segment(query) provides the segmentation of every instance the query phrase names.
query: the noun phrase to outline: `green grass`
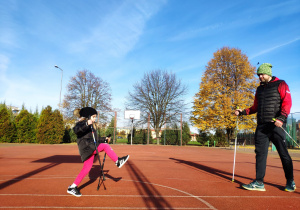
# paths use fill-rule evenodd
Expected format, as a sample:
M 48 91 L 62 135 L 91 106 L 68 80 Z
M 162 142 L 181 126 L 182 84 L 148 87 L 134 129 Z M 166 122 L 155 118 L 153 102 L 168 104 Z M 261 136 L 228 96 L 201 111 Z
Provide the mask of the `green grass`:
M 116 139 L 116 143 L 119 144 L 125 144 L 123 143 L 127 144 L 128 140 L 127 138 L 122 138 L 124 139 Z
M 195 141 L 190 141 L 186 144 L 189 145 L 196 145 L 201 146 L 201 144 L 199 142 Z
M 122 138 L 124 139 L 116 139 L 116 144 L 127 144 L 128 140 L 127 138 Z M 196 141 L 191 141 L 186 144 L 188 145 L 192 145 L 201 146 L 201 144 Z M 157 143 L 156 140 L 155 141 L 154 139 L 152 144 L 156 144 Z M 162 143 L 163 145 L 163 142 Z

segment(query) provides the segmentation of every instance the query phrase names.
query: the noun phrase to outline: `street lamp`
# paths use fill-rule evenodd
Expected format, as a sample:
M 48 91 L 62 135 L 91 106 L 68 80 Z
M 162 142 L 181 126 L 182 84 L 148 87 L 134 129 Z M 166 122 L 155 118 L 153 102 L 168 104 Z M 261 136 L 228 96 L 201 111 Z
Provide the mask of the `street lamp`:
M 61 70 L 61 82 L 60 95 L 60 104 L 59 105 L 61 110 L 61 97 L 62 87 L 62 83 L 63 71 L 59 66 L 55 65 L 55 68 L 57 68 Z

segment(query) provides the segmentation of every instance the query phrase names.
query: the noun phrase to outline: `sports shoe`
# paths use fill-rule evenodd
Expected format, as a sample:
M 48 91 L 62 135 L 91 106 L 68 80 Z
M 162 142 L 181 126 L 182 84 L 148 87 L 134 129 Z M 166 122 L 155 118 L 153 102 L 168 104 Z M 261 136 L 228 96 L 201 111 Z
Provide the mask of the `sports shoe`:
M 296 188 L 295 182 L 293 181 L 287 181 L 286 188 L 285 186 L 285 191 L 290 192 L 294 192 Z
M 129 158 L 129 155 L 119 158 L 118 159 L 116 162 L 117 167 L 120 168 L 124 165 Z
M 67 191 L 68 193 L 73 195 L 77 197 L 79 197 L 83 194 L 81 194 L 77 187 L 71 188 L 71 186 L 69 186 Z
M 266 191 L 264 187 L 264 184 L 262 183 L 260 184 L 255 180 L 249 184 L 245 185 L 247 184 L 242 185 L 243 188 L 249 190 L 262 191 Z

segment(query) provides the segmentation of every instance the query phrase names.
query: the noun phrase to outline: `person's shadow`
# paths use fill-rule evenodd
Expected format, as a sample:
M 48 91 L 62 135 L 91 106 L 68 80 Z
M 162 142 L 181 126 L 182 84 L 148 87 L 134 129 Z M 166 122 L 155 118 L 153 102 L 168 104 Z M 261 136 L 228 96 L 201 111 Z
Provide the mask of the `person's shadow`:
M 103 179 L 100 182 L 100 187 L 103 183 L 103 186 L 106 179 L 110 179 L 117 183 L 119 181 L 123 178 L 121 177 L 114 177 L 108 174 L 109 170 L 103 170 L 104 178 L 105 176 L 104 181 L 101 172 L 100 165 L 93 165 L 93 166 L 89 173 L 89 180 L 85 183 L 79 187 L 77 188 L 80 190 L 92 184 L 100 178 Z

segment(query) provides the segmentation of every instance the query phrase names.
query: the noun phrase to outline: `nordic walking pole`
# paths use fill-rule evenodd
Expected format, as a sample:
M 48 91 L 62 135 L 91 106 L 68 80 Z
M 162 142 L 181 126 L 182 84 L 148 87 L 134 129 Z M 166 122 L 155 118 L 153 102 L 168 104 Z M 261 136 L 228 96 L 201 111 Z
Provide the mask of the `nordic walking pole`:
M 100 164 L 102 177 L 102 181 L 100 184 L 101 178 L 101 174 L 98 182 L 97 190 L 99 190 L 100 187 L 103 182 L 104 189 L 106 190 L 106 186 L 105 186 L 104 182 L 106 179 L 105 178 L 104 171 L 103 170 L 106 157 L 106 153 L 105 152 L 102 164 L 102 167 Z M 106 136 L 108 137 L 112 136 L 110 135 Z M 108 142 L 109 144 L 109 141 Z
M 99 152 L 98 150 L 96 141 L 94 133 L 93 125 L 91 125 L 92 134 L 95 146 L 97 155 L 98 156 L 98 160 L 99 162 L 100 168 L 102 168 L 100 159 Z M 100 180 L 101 178 L 101 173 L 99 178 Z M 97 186 L 97 191 L 99 189 Z M 89 118 L 90 120 L 90 117 Z
M 299 148 L 300 148 L 299 144 L 294 140 L 286 130 L 282 127 L 279 127 L 294 141 L 294 142 L 298 147 Z M 276 119 L 275 118 L 272 119 L 275 123 Z
M 102 180 L 102 181 L 100 184 L 101 179 L 101 175 L 100 175 L 97 188 L 98 191 L 100 187 L 102 183 L 103 183 L 104 188 L 106 191 L 106 188 L 103 182 L 104 182 L 106 180 L 104 174 L 103 170 L 106 157 L 106 153 L 105 153 L 101 168 Z
M 235 142 L 234 155 L 233 170 L 232 182 L 234 182 L 234 178 L 235 168 L 236 156 L 236 152 L 237 140 L 237 136 L 238 132 L 237 134 L 238 126 L 238 117 L 237 115 L 236 124 L 236 133 Z M 239 109 L 239 107 L 236 108 Z
M 105 181 L 106 180 L 104 174 L 103 170 L 106 157 L 106 153 L 105 152 L 104 157 L 101 170 L 102 172 L 103 180 Z

